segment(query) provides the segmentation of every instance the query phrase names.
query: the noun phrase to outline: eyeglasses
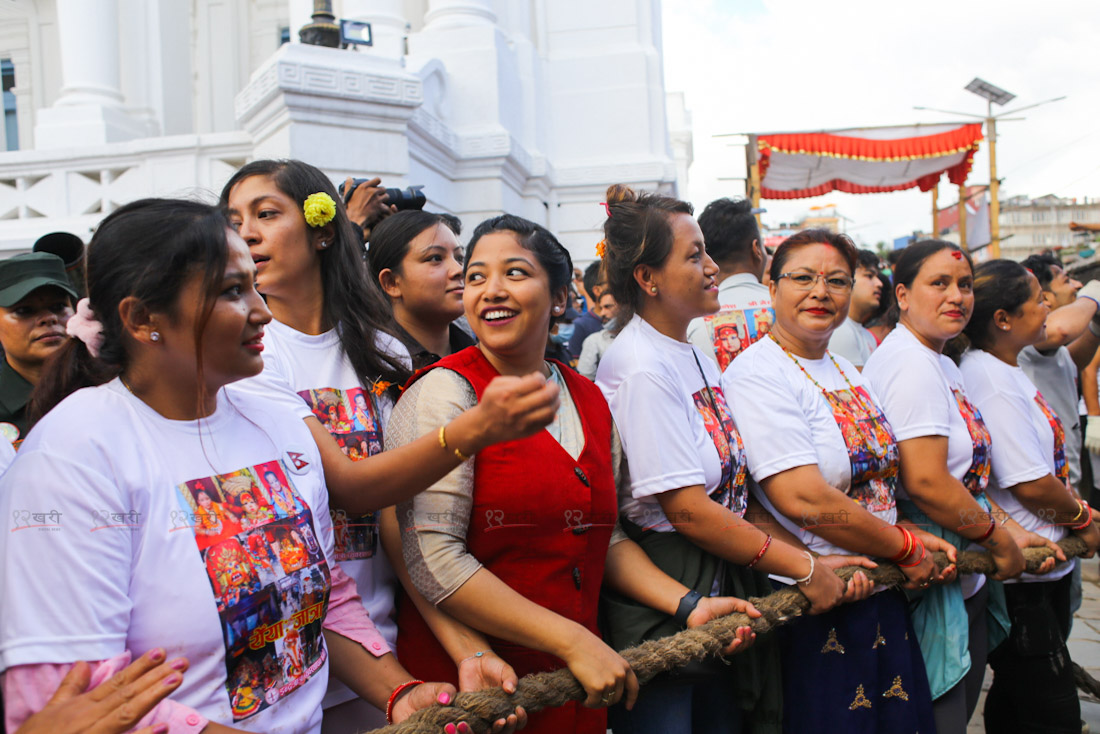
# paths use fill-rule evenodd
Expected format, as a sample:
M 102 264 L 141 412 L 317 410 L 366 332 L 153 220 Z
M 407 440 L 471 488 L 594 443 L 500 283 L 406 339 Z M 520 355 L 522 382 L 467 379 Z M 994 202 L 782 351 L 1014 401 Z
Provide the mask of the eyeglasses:
M 787 278 L 794 289 L 800 291 L 810 291 L 816 286 L 820 279 L 824 278 L 827 292 L 842 294 L 851 292 L 853 281 L 848 275 L 834 275 L 826 276 L 821 273 L 789 272 L 778 276 L 777 280 Z

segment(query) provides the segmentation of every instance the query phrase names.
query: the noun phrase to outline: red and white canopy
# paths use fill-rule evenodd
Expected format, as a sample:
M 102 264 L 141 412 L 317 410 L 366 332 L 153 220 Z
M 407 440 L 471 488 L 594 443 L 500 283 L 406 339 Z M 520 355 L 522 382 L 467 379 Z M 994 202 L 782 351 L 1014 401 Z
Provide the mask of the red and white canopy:
M 813 197 L 833 191 L 852 193 L 879 193 L 918 187 L 924 192 L 933 188 L 945 171 L 953 184 L 964 184 L 970 169 L 973 155 L 982 137 L 982 123 L 915 125 L 799 133 L 757 135 L 762 198 L 785 199 Z

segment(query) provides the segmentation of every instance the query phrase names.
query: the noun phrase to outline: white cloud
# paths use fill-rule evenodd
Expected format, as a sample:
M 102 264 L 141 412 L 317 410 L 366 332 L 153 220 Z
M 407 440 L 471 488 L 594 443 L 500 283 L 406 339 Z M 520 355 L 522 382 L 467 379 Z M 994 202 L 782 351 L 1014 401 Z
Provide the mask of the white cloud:
M 984 101 L 962 88 L 976 75 L 1018 95 L 1004 110 L 1063 95 L 1069 99 L 1022 113 L 1026 121 L 999 123 L 997 157 L 1003 194 L 1100 196 L 1100 14 L 1086 0 L 1058 0 L 1039 6 L 1017 2 L 929 0 L 918 4 L 855 0 L 829 4 L 808 0 L 666 0 L 663 7 L 663 36 L 666 89 L 685 92 L 687 105 L 693 116 L 695 162 L 690 171 L 687 195 L 699 208 L 715 197 L 743 193 L 743 183 L 719 178 L 744 175 L 744 164 L 723 140 L 711 137 L 716 133 L 786 131 L 943 121 L 960 118 L 912 110 L 914 104 L 984 115 Z M 769 222 L 795 220 L 807 207 L 827 201 L 838 204 L 852 234 L 869 244 L 930 227 L 930 195 L 916 191 L 858 196 L 834 193 L 818 199 L 765 202 Z M 983 142 L 969 180 L 973 184 L 988 182 L 987 146 Z M 941 186 L 941 206 L 956 197 L 946 180 Z

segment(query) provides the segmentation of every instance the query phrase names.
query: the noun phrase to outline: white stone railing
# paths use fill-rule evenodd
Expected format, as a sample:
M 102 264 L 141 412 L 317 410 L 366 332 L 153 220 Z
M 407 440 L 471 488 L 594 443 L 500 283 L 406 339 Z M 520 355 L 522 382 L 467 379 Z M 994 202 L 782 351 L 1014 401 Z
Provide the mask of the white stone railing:
M 149 196 L 172 196 L 212 201 L 226 180 L 252 156 L 252 140 L 246 132 L 222 133 L 149 138 L 88 148 L 0 153 L 0 257 L 29 249 L 35 239 L 48 232 L 61 230 L 73 232 L 87 241 L 96 223 L 113 210 L 130 201 Z

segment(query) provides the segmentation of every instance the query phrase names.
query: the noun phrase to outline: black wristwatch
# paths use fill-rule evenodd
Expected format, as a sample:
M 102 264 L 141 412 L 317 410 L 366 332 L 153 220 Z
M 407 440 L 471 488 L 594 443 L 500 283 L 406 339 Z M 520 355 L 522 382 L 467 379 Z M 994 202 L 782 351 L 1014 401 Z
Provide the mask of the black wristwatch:
M 682 625 L 686 626 L 688 618 L 695 609 L 703 597 L 698 591 L 691 590 L 681 598 L 676 612 L 674 618 Z

